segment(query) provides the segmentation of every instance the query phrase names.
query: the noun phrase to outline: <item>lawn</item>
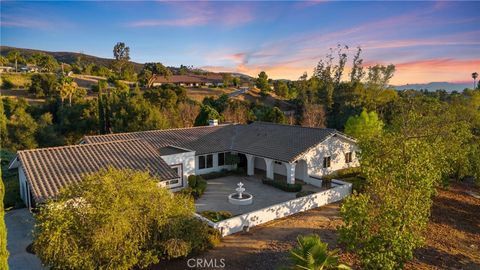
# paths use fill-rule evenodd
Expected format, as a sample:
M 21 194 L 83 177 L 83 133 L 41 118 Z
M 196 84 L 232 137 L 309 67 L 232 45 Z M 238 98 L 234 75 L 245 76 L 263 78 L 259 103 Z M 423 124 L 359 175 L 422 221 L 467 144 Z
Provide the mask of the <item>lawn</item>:
M 29 87 L 31 83 L 31 74 L 19 73 L 11 73 L 7 74 L 2 74 L 1 79 L 0 85 L 3 85 L 3 82 L 6 80 L 10 81 L 13 85 L 13 88 L 18 89 L 24 89 Z

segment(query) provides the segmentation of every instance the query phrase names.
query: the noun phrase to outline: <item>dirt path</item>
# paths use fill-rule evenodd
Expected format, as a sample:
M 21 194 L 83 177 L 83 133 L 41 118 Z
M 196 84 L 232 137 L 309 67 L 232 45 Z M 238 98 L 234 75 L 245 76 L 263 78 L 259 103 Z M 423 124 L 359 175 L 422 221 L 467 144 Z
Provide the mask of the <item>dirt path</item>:
M 342 222 L 339 216 L 339 204 L 337 203 L 298 214 L 268 223 L 251 229 L 250 233 L 237 234 L 225 237 L 220 246 L 206 253 L 192 257 L 196 259 L 205 259 L 214 263 L 217 259 L 217 267 L 188 267 L 188 259 L 177 260 L 152 267 L 151 269 L 222 269 L 221 259 L 225 259 L 225 269 L 277 269 L 288 264 L 288 252 L 295 244 L 297 235 L 315 233 L 320 235 L 323 241 L 328 242 L 330 248 L 336 248 L 337 233 L 336 229 Z M 447 189 L 439 189 L 433 205 L 431 220 L 428 225 L 426 236 L 426 245 L 415 252 L 415 259 L 406 265 L 406 269 L 451 269 L 480 270 L 480 200 L 466 193 L 473 188 L 463 184 L 454 183 Z M 350 253 L 344 253 L 340 255 L 342 261 L 358 268 L 358 263 Z
M 192 257 L 198 259 L 217 260 L 217 266 L 221 266 L 220 259 L 225 259 L 225 265 L 224 269 L 276 269 L 287 264 L 288 260 L 288 251 L 295 245 L 298 234 L 306 234 L 315 233 L 319 234 L 324 241 L 330 243 L 331 247 L 335 247 L 335 228 L 342 223 L 338 215 L 339 211 L 339 203 L 326 206 L 267 223 L 267 224 L 252 228 L 250 232 L 237 234 L 225 237 L 220 246 L 206 253 Z M 188 269 L 188 259 L 182 259 L 159 265 L 150 269 Z M 219 269 L 222 267 L 206 267 L 196 269 Z

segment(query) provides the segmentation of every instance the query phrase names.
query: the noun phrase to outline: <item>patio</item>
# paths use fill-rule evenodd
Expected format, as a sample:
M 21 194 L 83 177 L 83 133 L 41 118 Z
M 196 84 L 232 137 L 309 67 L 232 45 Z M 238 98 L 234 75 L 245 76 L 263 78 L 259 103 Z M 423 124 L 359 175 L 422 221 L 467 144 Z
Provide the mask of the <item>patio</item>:
M 215 179 L 207 180 L 207 188 L 204 194 L 199 199 L 195 201 L 196 212 L 209 211 L 230 211 L 234 216 L 239 215 L 291 200 L 296 198 L 296 192 L 286 192 L 271 186 L 262 183 L 261 178 L 254 176 L 228 176 Z M 237 185 L 240 181 L 244 184 L 245 192 L 249 193 L 253 195 L 253 204 L 242 206 L 230 204 L 228 201 L 228 195 L 235 192 Z M 310 190 L 316 192 L 322 191 L 323 189 L 307 184 L 303 185 L 302 191 Z

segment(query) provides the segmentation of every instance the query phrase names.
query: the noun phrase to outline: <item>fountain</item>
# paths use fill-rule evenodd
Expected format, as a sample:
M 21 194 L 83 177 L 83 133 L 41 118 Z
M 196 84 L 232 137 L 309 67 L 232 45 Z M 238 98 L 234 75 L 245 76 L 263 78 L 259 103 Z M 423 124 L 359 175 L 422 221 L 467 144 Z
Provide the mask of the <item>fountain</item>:
M 233 193 L 228 196 L 228 199 L 231 204 L 240 205 L 248 205 L 253 203 L 253 197 L 251 194 L 244 192 L 246 190 L 243 187 L 244 183 L 240 182 L 236 185 L 239 187 L 235 189 L 237 193 Z

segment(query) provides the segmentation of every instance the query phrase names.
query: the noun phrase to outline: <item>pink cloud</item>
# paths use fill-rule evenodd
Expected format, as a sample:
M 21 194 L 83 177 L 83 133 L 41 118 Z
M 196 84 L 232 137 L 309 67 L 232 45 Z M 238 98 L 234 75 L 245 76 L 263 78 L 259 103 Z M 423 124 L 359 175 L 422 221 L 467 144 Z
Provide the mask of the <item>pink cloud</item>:
M 135 21 L 127 23 L 127 26 L 132 27 L 145 27 L 168 26 L 176 26 L 180 27 L 193 26 L 200 26 L 215 23 L 226 26 L 233 27 L 248 23 L 254 20 L 254 13 L 250 5 L 240 4 L 234 6 L 230 5 L 213 6 L 212 4 L 205 1 L 199 2 L 161 2 L 170 6 L 175 12 L 179 16 L 169 19 L 150 19 Z

